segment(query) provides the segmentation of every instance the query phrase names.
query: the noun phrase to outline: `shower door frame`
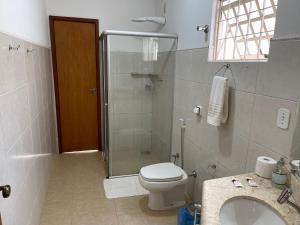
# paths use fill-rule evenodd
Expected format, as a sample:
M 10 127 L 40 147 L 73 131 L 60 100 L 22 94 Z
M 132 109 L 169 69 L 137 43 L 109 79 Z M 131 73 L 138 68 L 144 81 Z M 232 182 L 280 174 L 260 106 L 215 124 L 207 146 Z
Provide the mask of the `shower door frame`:
M 110 133 L 109 126 L 109 108 L 110 104 L 108 100 L 109 98 L 109 77 L 111 76 L 110 71 L 110 43 L 109 36 L 121 36 L 144 37 L 152 37 L 157 38 L 174 39 L 177 43 L 178 39 L 178 34 L 155 33 L 149 32 L 119 31 L 121 30 L 104 30 L 101 34 L 99 38 L 99 42 L 101 58 L 100 60 L 101 68 L 100 90 L 102 90 L 101 97 L 102 103 L 103 101 L 101 112 L 101 121 L 102 133 L 101 131 L 102 136 L 103 150 L 106 163 L 106 177 L 109 178 L 122 177 L 131 176 L 137 174 L 132 174 L 116 176 L 111 176 L 112 172 L 110 166 L 112 162 L 111 161 L 109 145 L 109 131 Z

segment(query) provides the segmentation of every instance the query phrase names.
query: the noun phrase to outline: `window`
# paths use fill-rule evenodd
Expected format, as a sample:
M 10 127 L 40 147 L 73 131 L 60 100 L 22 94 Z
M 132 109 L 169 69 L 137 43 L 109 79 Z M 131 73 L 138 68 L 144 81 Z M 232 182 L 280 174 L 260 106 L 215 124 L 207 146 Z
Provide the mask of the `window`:
M 210 48 L 210 54 L 209 59 L 212 61 L 266 61 L 269 53 L 270 41 L 274 34 L 276 15 L 278 0 L 217 0 L 213 33 Z

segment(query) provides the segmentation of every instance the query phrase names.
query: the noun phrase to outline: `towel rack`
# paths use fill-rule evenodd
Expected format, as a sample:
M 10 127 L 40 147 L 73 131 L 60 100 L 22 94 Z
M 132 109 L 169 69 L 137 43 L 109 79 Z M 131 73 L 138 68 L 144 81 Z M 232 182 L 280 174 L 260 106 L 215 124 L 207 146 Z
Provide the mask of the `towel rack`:
M 225 75 L 228 70 L 230 70 L 231 74 L 231 77 L 233 81 L 234 86 L 236 89 L 236 84 L 234 76 L 232 70 L 231 64 L 227 63 L 227 64 L 221 66 L 217 71 L 216 73 L 215 71 L 215 75 L 216 75 L 222 70 L 225 68 L 225 69 L 221 76 L 223 77 L 227 77 Z M 228 76 L 227 78 L 229 79 Z
M 225 77 L 225 72 L 226 74 L 227 70 L 231 70 L 231 66 L 228 62 L 228 64 L 222 65 L 217 71 L 216 73 L 215 71 L 215 75 L 216 75 L 224 68 L 225 68 L 224 73 L 223 72 L 222 76 Z

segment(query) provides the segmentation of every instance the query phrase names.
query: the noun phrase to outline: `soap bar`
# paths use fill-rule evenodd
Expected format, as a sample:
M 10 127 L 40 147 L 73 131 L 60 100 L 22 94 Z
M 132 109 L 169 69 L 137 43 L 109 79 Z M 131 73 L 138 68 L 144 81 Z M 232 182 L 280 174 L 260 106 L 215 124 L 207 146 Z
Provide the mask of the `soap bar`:
M 254 181 L 252 177 L 246 177 L 246 179 L 250 187 L 258 187 L 258 184 Z
M 240 181 L 236 178 L 232 178 L 232 181 L 235 187 L 240 188 L 244 187 L 243 186 Z

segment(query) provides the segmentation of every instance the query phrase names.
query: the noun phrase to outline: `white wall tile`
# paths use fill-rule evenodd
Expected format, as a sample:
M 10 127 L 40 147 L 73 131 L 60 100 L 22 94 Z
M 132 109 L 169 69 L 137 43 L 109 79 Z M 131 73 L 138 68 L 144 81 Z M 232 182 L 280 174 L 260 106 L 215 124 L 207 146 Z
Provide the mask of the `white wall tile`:
M 281 156 L 294 157 L 300 155 L 300 143 L 299 139 L 300 127 L 299 105 L 298 101 L 300 96 L 299 55 L 300 41 L 272 42 L 269 63 L 249 63 L 231 62 L 231 69 L 224 74 L 224 69 L 215 75 L 219 68 L 226 64 L 221 62 L 207 62 L 208 48 L 183 50 L 177 51 L 176 56 L 176 77 L 175 81 L 172 141 L 172 153 L 180 153 L 180 127 L 179 118 L 185 119 L 187 125 L 184 133 L 185 153 L 187 157 L 185 167 L 190 171 L 196 169 L 199 176 L 195 184 L 194 199 L 200 199 L 199 191 L 204 180 L 214 177 L 222 177 L 252 171 L 258 155 L 267 155 L 277 159 Z M 229 104 L 229 118 L 226 124 L 219 127 L 215 127 L 207 124 L 207 111 L 212 79 L 214 75 L 228 76 L 231 89 Z M 288 130 L 282 130 L 276 126 L 277 109 L 288 108 L 291 112 L 290 126 Z M 191 111 L 195 105 L 203 106 L 203 117 L 196 117 Z M 209 165 L 218 165 L 215 171 L 204 167 Z M 187 190 L 191 193 L 191 187 Z
M 14 38 L 0 33 L 0 117 L 0 169 L 1 173 L 0 180 L 1 184 L 10 184 L 12 188 L 12 194 L 10 198 L 1 201 L 0 208 L 4 224 L 15 225 L 23 224 L 28 225 L 38 225 L 40 216 L 40 207 L 43 203 L 47 182 L 51 167 L 51 160 L 50 155 L 57 151 L 57 146 L 55 141 L 47 141 L 55 138 L 56 130 L 53 108 L 53 98 L 48 95 L 53 95 L 52 88 L 46 91 L 47 87 L 52 87 L 52 84 L 46 84 L 53 79 L 46 80 L 46 75 L 51 76 L 50 58 L 46 56 L 49 52 L 49 50 Z M 20 44 L 20 50 L 8 52 L 8 44 L 16 45 Z M 35 50 L 31 53 L 26 53 L 27 48 Z
M 300 47 L 300 41 L 271 41 L 270 53 L 270 57 L 268 63 L 261 63 L 259 67 L 259 74 L 257 82 L 257 92 L 261 94 L 276 97 L 292 100 L 300 100 L 300 94 L 299 90 L 300 80 L 299 71 L 300 59 L 299 55 Z
M 240 136 L 234 136 L 223 134 L 223 135 L 219 137 L 219 148 L 217 154 L 217 161 L 221 164 L 226 167 L 232 172 L 235 174 L 239 174 L 244 173 L 245 169 L 245 166 L 247 158 L 248 143 L 248 139 Z
M 227 75 L 226 75 L 229 79 L 231 87 L 232 87 L 237 90 L 254 93 L 256 92 L 256 87 L 257 79 L 258 75 L 259 63 L 251 62 L 253 63 L 231 63 L 232 69 L 232 73 L 228 71 Z
M 255 98 L 253 94 L 245 92 L 231 90 L 230 94 L 229 111 L 229 118 L 226 125 L 220 129 L 224 129 L 223 128 L 227 130 L 226 132 L 231 132 L 235 134 L 236 135 L 242 136 L 248 138 L 250 134 L 250 130 L 252 121 L 252 117 L 254 105 L 254 100 Z
M 265 147 L 257 144 L 253 142 L 250 142 L 248 150 L 248 153 L 246 167 L 246 172 L 254 172 L 256 163 L 257 157 L 261 156 L 265 156 L 270 157 L 276 160 L 278 160 L 284 155 L 281 155 L 268 149 Z
M 298 103 L 293 101 L 284 100 L 265 96 L 257 95 L 255 98 L 255 103 L 254 107 L 252 129 L 251 136 L 251 140 L 259 144 L 271 149 L 279 154 L 290 156 L 292 145 L 292 141 L 296 123 L 297 123 L 296 118 Z M 276 126 L 277 114 L 279 108 L 285 108 L 289 109 L 291 113 L 290 118 L 290 124 L 288 129 L 286 130 L 281 129 Z

